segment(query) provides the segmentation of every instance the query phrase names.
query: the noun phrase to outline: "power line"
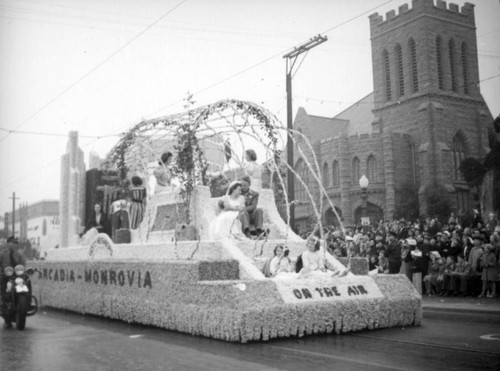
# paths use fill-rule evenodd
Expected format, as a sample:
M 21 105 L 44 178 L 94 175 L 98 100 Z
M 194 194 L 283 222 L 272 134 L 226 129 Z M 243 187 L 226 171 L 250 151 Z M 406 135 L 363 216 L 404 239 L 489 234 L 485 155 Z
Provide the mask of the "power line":
M 246 72 L 255 68 L 275 58 L 280 57 L 291 49 L 287 48 L 288 49 L 283 50 L 276 54 L 235 73 L 206 87 L 199 90 L 194 93 L 199 94 L 223 83 Z M 348 20 L 330 28 L 323 33 L 329 32 L 356 19 L 361 17 L 368 13 L 373 11 L 393 1 L 394 0 L 389 0 L 356 16 L 351 18 Z M 20 180 L 32 174 L 34 172 L 31 172 L 23 176 L 4 186 L 0 186 L 0 189 L 4 188 L 10 185 L 14 184 Z M 167 109 L 184 101 L 182 99 L 150 114 L 149 115 L 156 113 L 162 110 Z M 184 2 L 187 0 L 182 0 L 179 4 L 164 15 L 160 18 L 162 18 L 167 15 L 174 10 Z M 35 171 L 37 172 L 51 165 L 60 159 L 58 157 L 56 160 L 41 168 L 39 168 Z M 99 137 L 102 138 L 110 135 L 112 132 L 106 134 Z M 0 143 L 5 138 L 5 137 L 0 139 Z M 122 127 L 117 129 L 119 130 L 125 128 Z M 95 141 L 87 145 L 87 146 L 96 142 Z M 140 34 L 142 35 L 145 31 Z M 19 128 L 18 126 L 15 130 Z M 148 27 L 151 28 L 152 26 Z M 125 126 L 128 127 L 129 125 Z
M 82 19 L 87 18 L 90 20 L 103 21 L 107 24 L 114 21 L 109 19 L 109 14 L 115 18 L 122 17 L 149 22 L 152 17 L 102 10 L 96 10 L 95 7 L 89 8 L 76 7 L 65 4 L 57 4 L 40 1 L 34 1 L 22 0 L 31 4 L 35 3 L 42 4 L 44 9 L 48 6 L 77 10 L 77 15 L 69 15 L 76 19 L 78 18 Z M 203 32 L 210 31 L 233 33 L 256 34 L 254 33 L 267 34 L 283 35 L 283 30 L 278 30 L 266 29 L 251 27 L 231 26 L 198 22 L 178 21 L 170 23 L 176 23 L 193 25 L 197 28 L 188 28 L 184 26 L 175 27 L 167 26 L 170 28 L 177 28 L 183 30 L 189 29 Z M 39 9 L 29 9 L 9 6 L 12 11 L 27 12 L 34 15 L 40 15 Z M 44 10 L 43 12 L 50 16 L 68 18 L 67 14 Z M 103 20 L 96 18 L 90 18 L 86 15 L 81 14 L 82 11 L 100 16 L 106 16 Z M 135 22 L 127 21 L 128 25 L 139 26 L 144 26 L 144 22 Z M 286 34 L 293 35 L 300 35 L 300 33 L 292 31 L 287 31 Z M 120 19 L 118 22 L 121 26 L 124 22 Z M 200 28 L 200 26 L 206 26 L 210 28 Z
M 47 103 L 17 126 L 12 130 L 17 130 L 52 104 L 69 91 L 86 78 L 119 53 L 145 33 L 155 25 L 183 4 L 186 0 L 181 0 L 179 3 L 165 13 L 152 23 L 150 24 L 135 36 L 102 61 L 96 65 L 81 77 L 71 84 L 65 89 L 47 102 Z M 0 139 L 0 143 L 11 134 L 9 132 L 6 136 Z
M 286 52 L 290 51 L 290 48 L 287 48 L 263 60 L 252 65 L 237 72 L 212 84 L 193 93 L 195 95 L 200 94 L 221 84 L 236 77 L 249 71 L 275 58 L 280 57 Z M 324 34 L 330 32 L 335 29 L 342 26 L 375 10 L 395 0 L 388 0 L 383 3 L 360 14 L 330 28 L 321 33 Z M 161 108 L 153 112 L 148 114 L 147 116 L 153 115 L 159 112 L 167 109 L 183 102 L 183 98 L 177 101 Z
M 47 132 L 31 131 L 13 130 L 3 129 L 5 128 L 0 128 L 0 130 L 9 134 L 17 134 L 36 135 L 45 136 L 62 137 L 66 137 L 67 139 L 67 133 L 53 133 Z M 80 135 L 79 133 L 79 137 L 84 138 L 95 139 L 99 139 L 107 137 L 119 136 L 118 134 L 116 135 L 98 136 L 84 135 Z

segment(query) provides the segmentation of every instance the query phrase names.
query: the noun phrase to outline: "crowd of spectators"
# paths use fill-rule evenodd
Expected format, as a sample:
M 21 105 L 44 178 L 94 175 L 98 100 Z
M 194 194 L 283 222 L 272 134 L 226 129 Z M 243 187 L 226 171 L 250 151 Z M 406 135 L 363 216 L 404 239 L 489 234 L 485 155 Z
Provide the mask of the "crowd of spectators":
M 414 284 L 418 284 L 426 295 L 475 295 L 493 297 L 497 297 L 496 281 L 500 280 L 499 276 L 500 256 L 500 222 L 495 214 L 490 214 L 485 222 L 478 210 L 474 210 L 473 217 L 468 220 L 461 220 L 452 213 L 446 221 L 441 222 L 436 218 L 429 218 L 412 222 L 403 219 L 392 221 L 382 221 L 366 226 L 355 226 L 345 227 L 345 234 L 339 227 L 327 226 L 323 230 L 328 253 L 338 257 L 365 257 L 369 259 L 369 268 L 372 273 L 405 274 Z M 304 232 L 304 237 L 310 234 Z

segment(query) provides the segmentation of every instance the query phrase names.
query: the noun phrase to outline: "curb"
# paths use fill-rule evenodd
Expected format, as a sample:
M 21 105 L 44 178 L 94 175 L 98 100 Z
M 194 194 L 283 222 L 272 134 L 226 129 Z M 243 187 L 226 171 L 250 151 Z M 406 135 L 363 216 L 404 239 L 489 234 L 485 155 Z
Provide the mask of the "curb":
M 491 309 L 481 308 L 459 308 L 451 306 L 444 307 L 442 306 L 422 305 L 424 316 L 427 312 L 428 314 L 432 313 L 440 313 L 463 314 L 483 314 L 495 316 L 500 316 L 500 308 Z

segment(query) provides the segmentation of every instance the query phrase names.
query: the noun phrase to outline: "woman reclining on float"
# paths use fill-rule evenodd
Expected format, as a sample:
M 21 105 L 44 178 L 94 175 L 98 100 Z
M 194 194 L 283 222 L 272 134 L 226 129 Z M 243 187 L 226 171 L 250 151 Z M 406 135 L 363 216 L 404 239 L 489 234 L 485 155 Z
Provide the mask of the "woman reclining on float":
M 334 277 L 342 277 L 349 274 L 349 269 L 338 269 L 327 264 L 324 255 L 324 250 L 321 249 L 321 241 L 314 233 L 307 239 L 307 250 L 296 260 L 302 262 L 302 266 L 298 273 L 293 272 L 291 261 L 288 255 L 289 251 L 287 247 L 280 244 L 275 247 L 274 252 L 275 256 L 267 261 L 264 267 L 264 273 L 266 277 L 281 279 L 292 278 L 305 278 L 303 279 Z

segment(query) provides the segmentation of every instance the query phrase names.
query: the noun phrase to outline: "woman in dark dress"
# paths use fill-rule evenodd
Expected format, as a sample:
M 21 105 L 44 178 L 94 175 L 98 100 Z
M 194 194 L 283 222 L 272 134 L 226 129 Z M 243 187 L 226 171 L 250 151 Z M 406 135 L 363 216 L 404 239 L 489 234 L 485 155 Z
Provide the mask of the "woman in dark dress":
M 86 225 L 84 232 L 84 240 L 88 243 L 96 236 L 100 233 L 105 233 L 109 235 L 109 228 L 107 215 L 103 211 L 102 213 L 102 208 L 100 204 L 95 204 L 93 212 Z
M 144 216 L 145 207 L 146 199 L 146 189 L 142 185 L 143 183 L 140 177 L 136 176 L 132 177 L 132 187 L 129 191 L 129 197 L 131 202 L 130 211 L 130 229 L 137 229 L 142 221 Z

